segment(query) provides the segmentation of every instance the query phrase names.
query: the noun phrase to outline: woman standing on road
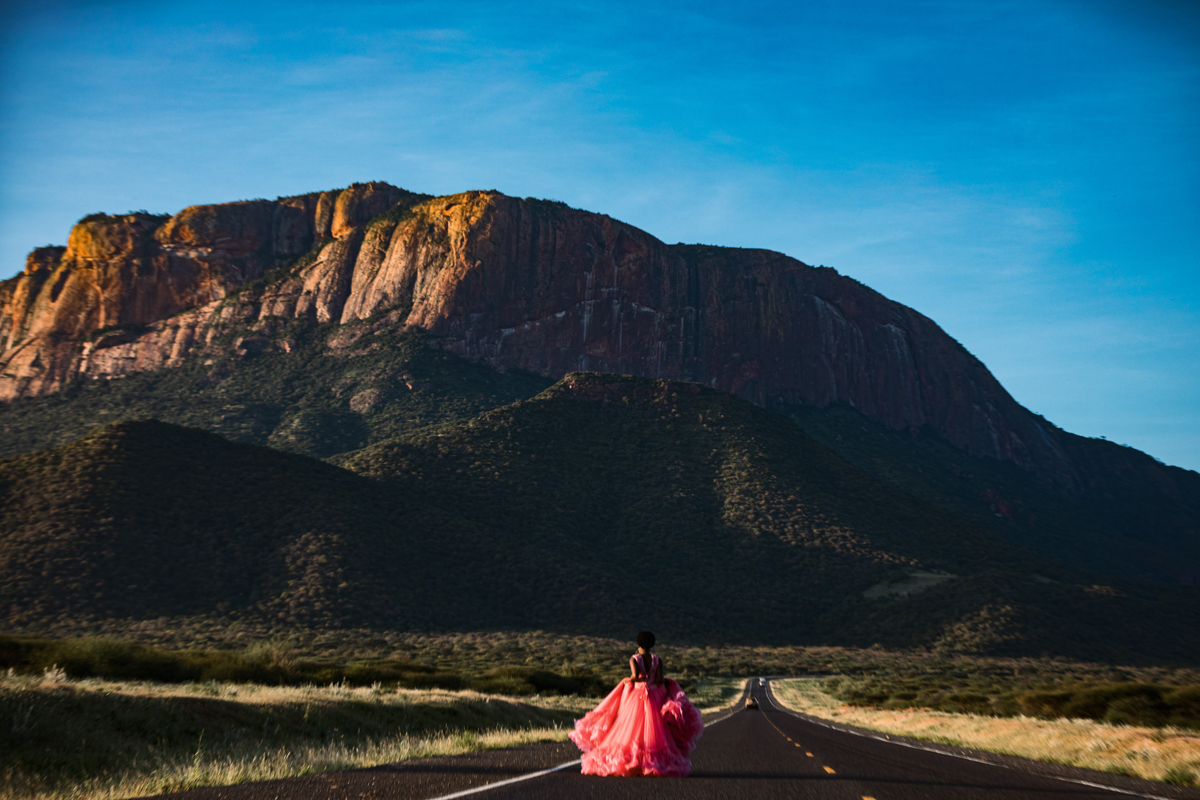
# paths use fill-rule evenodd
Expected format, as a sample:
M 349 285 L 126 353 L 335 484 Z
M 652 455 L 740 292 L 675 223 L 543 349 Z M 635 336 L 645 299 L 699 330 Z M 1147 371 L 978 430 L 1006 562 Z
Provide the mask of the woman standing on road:
M 628 776 L 687 776 L 692 769 L 688 758 L 703 730 L 701 716 L 675 681 L 663 678 L 663 663 L 659 657 L 649 653 L 656 640 L 652 632 L 642 631 L 637 635 L 638 653 L 630 658 L 631 676 L 624 679 L 595 709 L 576 721 L 569 738 L 585 753 L 582 759 L 582 774 Z

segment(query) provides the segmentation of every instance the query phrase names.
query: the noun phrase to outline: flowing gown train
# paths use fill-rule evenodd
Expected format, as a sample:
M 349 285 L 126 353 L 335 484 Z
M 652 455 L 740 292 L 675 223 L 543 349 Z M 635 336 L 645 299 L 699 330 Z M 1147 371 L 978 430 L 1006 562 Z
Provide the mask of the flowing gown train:
M 687 776 L 692 769 L 688 758 L 703 730 L 701 716 L 675 681 L 669 679 L 657 683 L 659 658 L 651 654 L 648 666 L 640 654 L 634 657 L 641 680 L 631 683 L 620 683 L 594 710 L 575 722 L 575 730 L 568 735 L 583 752 L 582 774 L 617 776 Z

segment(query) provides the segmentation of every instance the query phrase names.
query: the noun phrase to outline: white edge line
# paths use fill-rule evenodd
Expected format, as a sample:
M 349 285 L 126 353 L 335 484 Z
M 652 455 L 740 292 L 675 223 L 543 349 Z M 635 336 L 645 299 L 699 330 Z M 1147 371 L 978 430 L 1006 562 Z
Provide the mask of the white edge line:
M 573 761 L 562 764 L 543 770 L 465 790 L 432 798 L 430 800 L 449 800 L 479 793 L 511 784 L 527 780 L 572 767 L 581 763 L 581 758 Z
M 428 800 L 451 800 L 487 791 L 504 786 L 535 778 L 572 767 L 580 764 L 582 759 L 577 759 L 547 769 L 484 785 L 449 794 L 434 797 Z M 708 728 L 725 720 L 737 713 L 736 711 L 707 724 L 703 727 Z M 744 693 L 748 687 L 744 687 Z
M 973 762 L 1015 771 L 1024 771 L 1012 766 L 965 755 L 894 740 L 870 733 L 855 730 L 850 726 L 830 724 L 806 714 L 803 721 L 838 731 L 894 745 L 952 757 Z M 1177 800 L 1162 796 L 1143 793 L 1088 781 L 1049 774 L 1031 773 L 1039 776 L 1127 795 L 1158 800 Z M 766 694 L 772 705 L 778 710 L 788 715 L 797 716 L 797 713 L 776 703 L 771 690 L 771 681 L 768 681 Z

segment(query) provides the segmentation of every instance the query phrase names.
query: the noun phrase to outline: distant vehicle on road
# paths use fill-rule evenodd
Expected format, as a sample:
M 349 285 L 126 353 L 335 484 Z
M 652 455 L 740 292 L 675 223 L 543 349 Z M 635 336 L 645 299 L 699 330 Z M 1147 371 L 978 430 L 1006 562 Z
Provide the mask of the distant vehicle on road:
M 758 709 L 758 703 L 756 699 L 753 695 L 749 695 L 746 700 L 745 707 L 748 709 Z

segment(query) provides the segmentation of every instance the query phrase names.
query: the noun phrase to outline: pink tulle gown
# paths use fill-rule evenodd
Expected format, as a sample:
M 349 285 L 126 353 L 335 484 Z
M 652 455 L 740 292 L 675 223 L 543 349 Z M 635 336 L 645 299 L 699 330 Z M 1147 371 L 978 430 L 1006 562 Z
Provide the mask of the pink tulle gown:
M 701 716 L 674 680 L 658 682 L 660 659 L 649 655 L 649 665 L 639 653 L 632 659 L 640 681 L 620 684 L 594 709 L 576 722 L 569 738 L 583 751 L 582 774 L 617 776 L 687 776 L 692 769 L 688 758 L 703 730 Z

